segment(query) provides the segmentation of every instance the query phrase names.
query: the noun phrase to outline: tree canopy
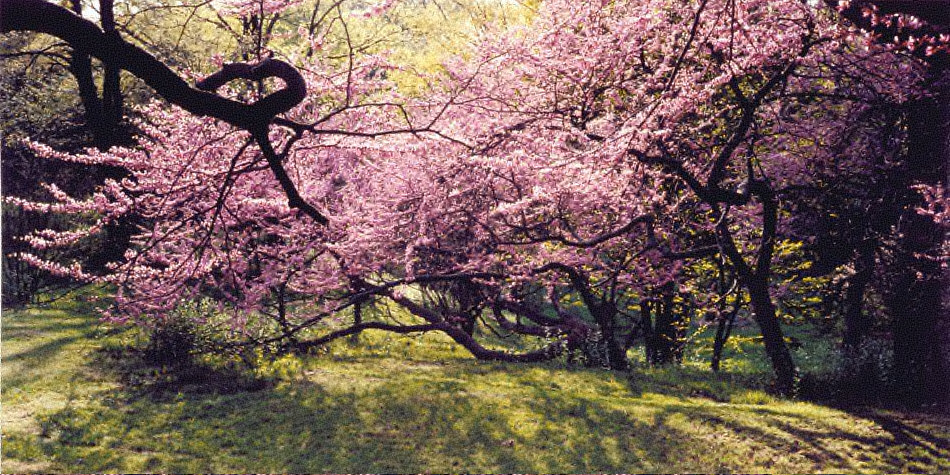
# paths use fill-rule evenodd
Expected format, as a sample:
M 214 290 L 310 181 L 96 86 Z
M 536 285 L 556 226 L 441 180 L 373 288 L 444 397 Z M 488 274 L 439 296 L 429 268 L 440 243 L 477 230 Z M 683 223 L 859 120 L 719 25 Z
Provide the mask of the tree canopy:
M 102 270 L 22 252 L 16 257 L 53 274 L 116 285 L 116 299 L 108 320 L 158 326 L 184 302 L 210 299 L 236 338 L 229 344 L 303 351 L 369 328 L 404 333 L 442 331 L 479 358 L 531 362 L 565 354 L 621 371 L 628 366 L 627 351 L 642 337 L 658 362 L 675 359 L 682 330 L 693 320 L 720 325 L 723 338 L 739 310 L 756 323 L 776 376 L 776 390 L 792 394 L 799 378 L 782 325 L 813 313 L 822 291 L 846 279 L 854 332 L 866 312 L 865 289 L 878 279 L 889 292 L 896 337 L 909 325 L 935 337 L 925 343 L 934 357 L 911 364 L 930 376 L 943 372 L 946 272 L 948 95 L 946 17 L 917 11 L 916 2 L 852 2 L 839 8 L 796 0 L 546 0 L 505 22 L 490 14 L 469 45 L 455 45 L 438 66 L 412 69 L 352 27 L 356 17 L 396 16 L 394 2 L 362 3 L 353 9 L 294 1 L 222 1 L 216 21 L 234 34 L 241 55 L 209 72 L 179 70 L 147 51 L 147 46 L 46 0 L 2 0 L 2 30 L 51 34 L 115 72 L 126 71 L 154 89 L 156 99 L 137 108 L 136 142 L 69 154 L 32 140 L 29 149 L 46 159 L 121 169 L 88 196 L 73 196 L 51 183 L 45 186 L 51 201 L 5 196 L 5 203 L 27 209 L 93 217 L 79 230 L 39 230 L 24 237 L 34 249 L 68 248 L 118 223 L 134 223 L 127 250 Z M 910 287 L 936 304 L 929 319 L 900 320 L 899 311 Z M 846 236 L 828 225 L 840 213 L 851 217 Z M 397 306 L 415 317 L 401 322 L 385 311 Z M 508 347 L 488 338 L 495 334 L 519 335 Z M 942 125 L 928 135 L 920 125 L 936 118 Z M 829 239 L 837 243 L 837 257 L 827 254 Z

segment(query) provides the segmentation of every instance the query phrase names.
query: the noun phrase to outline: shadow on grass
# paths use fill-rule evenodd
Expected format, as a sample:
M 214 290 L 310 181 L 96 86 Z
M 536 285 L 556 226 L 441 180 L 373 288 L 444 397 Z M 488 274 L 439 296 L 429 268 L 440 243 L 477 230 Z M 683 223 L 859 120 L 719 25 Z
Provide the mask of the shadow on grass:
M 692 367 L 635 370 L 629 377 L 605 371 L 549 365 L 487 364 L 459 358 L 418 362 L 380 355 L 368 356 L 358 348 L 345 355 L 314 359 L 311 374 L 288 381 L 262 381 L 233 370 L 195 366 L 175 371 L 143 365 L 134 350 L 110 345 L 82 363 L 84 370 L 109 373 L 109 380 L 122 383 L 118 388 L 86 390 L 89 404 L 69 404 L 64 408 L 39 417 L 40 434 L 4 434 L 4 456 L 27 462 L 49 461 L 51 470 L 75 472 L 361 472 L 365 473 L 474 472 L 728 472 L 770 469 L 777 471 L 940 471 L 950 465 L 946 441 L 908 422 L 879 413 L 845 413 L 822 407 L 776 400 L 762 391 L 761 380 L 747 374 L 715 373 Z M 20 364 L 36 363 L 57 355 L 55 341 L 40 343 Z M 879 432 L 852 430 L 838 419 L 880 425 Z M 75 338 L 81 327 L 51 337 Z M 428 359 L 442 354 L 429 348 Z
M 96 332 L 94 317 L 82 316 L 57 315 L 49 316 L 45 314 L 40 316 L 9 313 L 4 315 L 2 325 L 3 336 L 6 343 L 3 347 L 3 363 L 12 366 L 17 370 L 5 374 L 3 383 L 6 388 L 26 387 L 41 373 L 48 371 L 53 361 L 72 357 L 83 342 L 92 340 Z M 27 341 L 26 345 L 18 344 Z
M 485 471 L 513 473 L 517 472 L 720 471 L 740 471 L 749 469 L 879 471 L 902 469 L 933 471 L 948 459 L 947 445 L 899 421 L 884 421 L 878 413 L 860 416 L 883 426 L 887 433 L 860 434 L 787 406 L 722 404 L 749 389 L 726 376 L 708 376 L 686 369 L 641 374 L 629 391 L 623 384 L 605 385 L 612 373 L 596 370 L 553 368 L 540 365 L 486 365 L 462 361 L 444 365 L 427 365 L 423 371 L 406 365 L 404 374 L 378 378 L 370 367 L 383 362 L 366 359 L 351 364 L 364 368 L 370 385 L 339 386 L 302 379 L 266 384 L 226 371 L 197 368 L 174 374 L 148 371 L 114 354 L 106 357 L 127 386 L 99 394 L 99 403 L 84 408 L 70 407 L 41 418 L 43 440 L 37 453 L 70 471 L 259 472 L 361 472 L 368 473 Z M 859 453 L 895 449 L 911 452 L 864 458 Z M 573 379 L 575 386 L 563 387 L 549 375 Z M 923 440 L 934 446 L 928 452 L 913 451 Z
M 8 362 L 20 362 L 28 367 L 32 367 L 42 364 L 50 358 L 66 350 L 66 347 L 70 346 L 78 340 L 86 338 L 86 335 L 66 335 L 61 337 L 50 339 L 46 342 L 32 347 L 28 350 L 18 352 L 8 355 L 4 355 L 4 359 Z
M 83 406 L 71 405 L 40 418 L 41 435 L 32 442 L 18 433 L 11 436 L 18 459 L 55 461 L 53 468 L 71 471 L 218 472 L 228 471 L 287 472 L 454 472 L 472 470 L 512 472 L 525 469 L 618 471 L 623 467 L 661 467 L 666 452 L 694 442 L 687 434 L 657 431 L 646 422 L 623 419 L 621 412 L 596 402 L 574 399 L 568 391 L 545 391 L 549 384 L 518 375 L 532 372 L 532 367 L 473 366 L 465 364 L 438 366 L 418 372 L 421 378 L 386 380 L 372 388 L 330 388 L 304 379 L 255 387 L 259 383 L 232 372 L 193 367 L 173 372 L 142 366 L 131 355 L 102 351 L 91 364 L 102 370 L 113 371 L 125 386 L 96 393 L 97 403 Z M 454 377 L 465 373 L 486 381 L 512 377 L 537 394 L 528 401 L 518 401 L 514 412 L 509 401 L 470 392 L 467 382 Z M 650 447 L 646 456 L 633 449 L 638 443 L 636 434 L 650 434 Z
M 111 470 L 152 472 L 247 471 L 284 471 L 292 467 L 313 467 L 348 466 L 349 451 L 345 445 L 332 443 L 341 427 L 359 427 L 359 421 L 348 401 L 333 397 L 318 386 L 295 383 L 293 388 L 283 387 L 262 391 L 268 384 L 230 372 L 198 367 L 180 368 L 174 371 L 156 369 L 148 376 L 140 366 L 132 373 L 127 364 L 114 367 L 127 372 L 120 375 L 125 387 L 98 393 L 96 404 L 67 407 L 40 418 L 40 450 L 33 450 L 34 457 L 55 461 L 55 466 L 74 471 L 102 472 Z
M 719 402 L 728 402 L 751 391 L 764 391 L 767 386 L 768 379 L 762 376 L 744 373 L 722 372 L 717 373 L 690 365 L 678 366 L 670 366 L 655 368 L 645 368 L 633 372 L 629 380 L 630 391 L 634 394 L 655 393 L 683 399 L 688 398 L 704 398 Z
M 899 445 L 913 450 L 910 456 L 919 462 L 926 463 L 931 459 L 942 459 L 950 466 L 950 417 L 944 408 L 933 413 L 919 412 L 902 412 L 897 415 L 886 410 L 867 406 L 856 406 L 843 409 L 853 415 L 872 421 L 878 426 L 889 434 L 893 441 L 892 445 Z M 913 426 L 907 422 L 913 422 Z

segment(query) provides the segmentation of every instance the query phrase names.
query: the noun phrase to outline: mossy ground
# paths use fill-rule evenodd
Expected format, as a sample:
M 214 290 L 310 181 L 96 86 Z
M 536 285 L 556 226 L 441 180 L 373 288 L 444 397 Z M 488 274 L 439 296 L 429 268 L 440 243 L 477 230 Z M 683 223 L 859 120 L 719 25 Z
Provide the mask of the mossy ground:
M 763 391 L 754 349 L 734 357 L 719 376 L 694 363 L 678 368 L 649 369 L 639 366 L 628 374 L 550 364 L 521 365 L 480 363 L 439 336 L 414 338 L 368 333 L 356 344 L 341 340 L 325 354 L 300 360 L 284 359 L 265 368 L 266 385 L 226 372 L 205 371 L 176 377 L 142 365 L 125 349 L 130 336 L 98 324 L 91 303 L 72 297 L 43 308 L 2 313 L 2 472 L 360 472 L 364 473 L 477 472 L 531 473 L 572 472 L 950 472 L 950 416 L 866 408 L 837 409 L 808 402 L 778 399 Z

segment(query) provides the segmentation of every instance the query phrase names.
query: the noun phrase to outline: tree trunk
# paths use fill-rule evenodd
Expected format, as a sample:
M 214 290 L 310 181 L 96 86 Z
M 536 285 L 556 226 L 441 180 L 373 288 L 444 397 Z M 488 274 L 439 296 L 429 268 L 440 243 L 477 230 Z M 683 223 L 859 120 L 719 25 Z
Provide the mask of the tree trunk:
M 859 245 L 855 262 L 857 272 L 849 279 L 845 294 L 844 309 L 844 322 L 845 326 L 843 338 L 844 347 L 852 349 L 858 347 L 870 332 L 873 322 L 871 315 L 864 311 L 864 294 L 874 272 L 876 243 L 872 240 L 867 239 Z
M 727 317 L 720 318 L 714 342 L 714 346 L 711 361 L 711 370 L 717 373 L 720 369 L 720 365 L 725 345 L 729 338 L 740 307 L 742 297 L 741 292 L 736 296 L 736 304 Z
M 93 75 L 91 58 L 88 53 L 78 48 L 74 47 L 70 55 L 69 64 L 69 70 L 77 83 L 80 98 L 83 108 L 86 125 L 91 133 L 96 147 L 101 150 L 106 150 L 113 145 L 111 131 L 103 119 L 103 109 Z M 81 14 L 82 6 L 80 0 L 71 0 L 71 8 L 77 15 Z
M 362 302 L 357 302 L 353 307 L 354 327 L 359 327 L 363 324 L 362 311 Z M 351 344 L 355 344 L 359 342 L 360 333 L 356 332 L 349 336 L 349 341 Z
M 606 353 L 607 359 L 606 364 L 608 368 L 615 370 L 625 370 L 629 368 L 629 364 L 625 350 L 619 341 L 616 331 L 615 319 L 616 317 L 616 308 L 611 302 L 606 302 L 591 308 L 595 320 L 601 333 L 601 339 L 606 348 Z
M 782 394 L 791 395 L 794 391 L 796 375 L 797 371 L 787 346 L 784 340 L 783 332 L 776 314 L 776 310 L 769 293 L 767 282 L 756 281 L 747 284 L 753 316 L 760 329 L 766 351 L 776 375 L 776 389 Z
M 109 132 L 111 142 L 115 142 L 119 135 L 118 131 L 121 123 L 123 112 L 123 100 L 120 85 L 120 69 L 114 65 L 107 63 L 103 63 L 102 112 L 103 127 Z M 100 0 L 100 23 L 104 32 L 108 35 L 118 38 L 113 9 L 115 0 Z
M 654 349 L 651 364 L 662 365 L 681 361 L 682 353 L 681 336 L 682 315 L 675 312 L 674 301 L 676 290 L 675 285 L 665 285 L 662 289 L 662 304 L 658 306 L 655 316 L 653 336 Z
M 652 311 L 653 307 L 652 302 L 648 299 L 642 299 L 640 305 L 641 309 L 640 313 L 641 319 L 641 323 L 644 333 L 644 342 L 646 359 L 651 365 L 655 361 L 656 355 L 656 348 L 655 333 L 653 327 Z
M 460 326 L 469 336 L 474 336 L 477 322 L 477 317 L 481 314 L 482 308 L 481 304 L 483 299 L 477 284 L 470 280 L 462 280 L 450 287 L 454 294 L 458 304 L 458 309 L 460 320 Z

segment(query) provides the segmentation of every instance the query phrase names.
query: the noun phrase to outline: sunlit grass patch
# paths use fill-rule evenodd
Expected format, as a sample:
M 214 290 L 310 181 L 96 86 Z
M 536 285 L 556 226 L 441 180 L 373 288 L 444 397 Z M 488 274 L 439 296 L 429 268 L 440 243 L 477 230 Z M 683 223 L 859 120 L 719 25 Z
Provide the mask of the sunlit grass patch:
M 559 363 L 517 365 L 476 361 L 443 336 L 433 334 L 415 338 L 368 331 L 357 340 L 339 339 L 318 355 L 266 359 L 249 375 L 213 365 L 184 374 L 143 366 L 128 349 L 136 337 L 100 326 L 86 307 L 64 301 L 62 306 L 3 313 L 3 471 L 241 472 L 417 472 L 704 472 L 944 472 L 950 469 L 948 417 L 867 409 L 846 411 L 808 402 L 779 399 L 766 393 L 767 373 L 744 370 L 712 373 L 702 361 L 690 360 L 681 367 L 650 368 L 638 363 L 628 374 Z

